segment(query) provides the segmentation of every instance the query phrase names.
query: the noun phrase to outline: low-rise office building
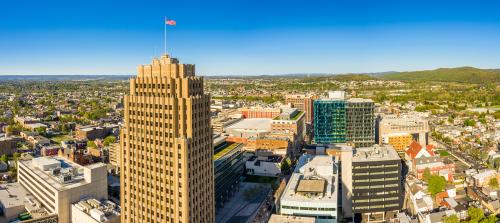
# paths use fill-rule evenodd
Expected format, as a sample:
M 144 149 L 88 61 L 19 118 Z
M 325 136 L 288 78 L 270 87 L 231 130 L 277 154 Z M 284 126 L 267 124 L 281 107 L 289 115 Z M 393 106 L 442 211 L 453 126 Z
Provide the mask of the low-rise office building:
M 244 119 L 231 125 L 226 127 L 225 131 L 230 137 L 228 138 L 240 138 L 245 139 L 252 138 L 259 138 L 265 136 L 270 133 L 271 129 L 271 120 L 273 119 L 267 118 L 252 118 L 250 119 Z
M 274 154 L 285 156 L 291 153 L 292 149 L 292 144 L 290 140 L 290 139 L 282 137 L 264 137 L 260 138 L 250 138 L 244 148 L 247 151 L 255 152 L 256 151 L 262 150 L 271 152 Z
M 240 111 L 244 119 L 252 118 L 266 118 L 271 119 L 277 116 L 281 113 L 281 109 L 279 108 L 267 108 L 257 107 L 253 107 L 251 108 L 241 108 Z
M 294 216 L 315 217 L 317 222 L 326 222 L 330 223 L 337 222 L 338 190 L 338 169 L 334 157 L 326 155 L 316 155 L 304 154 L 299 158 L 298 163 L 280 199 L 279 213 L 282 215 Z
M 246 161 L 245 164 L 246 174 L 251 175 L 265 176 L 276 177 L 281 174 L 281 166 L 284 161 L 284 156 L 276 155 L 270 152 L 256 151 L 255 155 L 251 155 Z
M 58 214 L 59 223 L 66 223 L 71 221 L 71 204 L 81 200 L 82 198 L 91 196 L 97 199 L 107 199 L 107 171 L 106 166 L 102 163 L 98 163 L 86 166 L 82 166 L 64 159 L 57 157 L 41 157 L 30 160 L 20 160 L 18 163 L 18 182 L 42 204 L 49 212 Z
M 76 134 L 76 138 L 82 140 L 94 140 L 99 138 L 102 139 L 108 135 L 112 132 L 112 128 L 110 127 L 91 126 L 87 126 L 85 127 L 81 127 L 77 129 Z

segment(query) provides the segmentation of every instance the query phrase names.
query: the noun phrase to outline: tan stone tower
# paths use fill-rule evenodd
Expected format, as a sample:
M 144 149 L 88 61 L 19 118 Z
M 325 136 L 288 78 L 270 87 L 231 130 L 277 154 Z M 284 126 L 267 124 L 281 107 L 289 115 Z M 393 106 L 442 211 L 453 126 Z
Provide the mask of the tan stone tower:
M 204 93 L 203 86 L 203 78 L 195 76 L 195 66 L 190 64 L 180 64 L 177 59 L 165 55 L 160 58 L 153 59 L 152 64 L 139 66 L 137 77 L 130 79 L 130 93 L 125 98 L 125 123 L 121 133 L 121 194 L 122 222 L 129 222 L 134 223 L 141 222 L 174 222 L 178 223 L 199 222 L 214 222 L 214 190 L 212 136 L 210 120 L 210 96 Z

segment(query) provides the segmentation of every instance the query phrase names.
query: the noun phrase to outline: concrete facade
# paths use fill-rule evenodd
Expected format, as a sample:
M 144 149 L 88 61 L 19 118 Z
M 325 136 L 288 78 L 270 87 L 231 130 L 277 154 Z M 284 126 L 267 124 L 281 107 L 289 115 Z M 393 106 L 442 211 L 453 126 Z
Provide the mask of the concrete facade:
M 29 160 L 22 160 L 18 162 L 18 182 L 42 204 L 49 212 L 57 214 L 60 223 L 69 223 L 71 218 L 71 204 L 87 196 L 92 196 L 101 199 L 107 199 L 107 170 L 105 165 L 100 163 L 84 166 L 79 165 L 60 158 L 42 157 Z

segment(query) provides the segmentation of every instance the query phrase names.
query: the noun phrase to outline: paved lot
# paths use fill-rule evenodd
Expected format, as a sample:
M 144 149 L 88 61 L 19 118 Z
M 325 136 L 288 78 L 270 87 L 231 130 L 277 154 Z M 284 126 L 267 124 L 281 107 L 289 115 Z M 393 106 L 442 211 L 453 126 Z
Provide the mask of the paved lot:
M 216 218 L 216 222 L 226 223 L 235 223 L 246 222 L 261 213 L 257 213 L 259 207 L 265 202 L 268 197 L 270 191 L 272 190 L 269 184 L 255 183 L 243 182 L 240 184 L 240 188 L 229 201 L 224 204 L 224 207 L 217 210 Z M 251 188 L 255 188 L 256 186 L 263 189 L 253 194 L 251 198 L 248 201 L 245 196 L 245 191 Z

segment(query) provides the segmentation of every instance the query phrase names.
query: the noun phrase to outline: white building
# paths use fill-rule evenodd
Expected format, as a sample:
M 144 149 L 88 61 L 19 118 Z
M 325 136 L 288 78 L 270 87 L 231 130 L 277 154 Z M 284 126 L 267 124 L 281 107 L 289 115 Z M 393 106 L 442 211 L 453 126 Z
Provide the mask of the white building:
M 328 98 L 331 99 L 335 99 L 344 100 L 346 97 L 346 92 L 344 91 L 329 91 L 328 94 Z
M 28 219 L 33 222 L 53 223 L 57 222 L 57 216 L 49 213 L 45 208 L 41 207 L 40 203 L 30 194 L 22 187 L 17 183 L 8 183 L 6 184 L 0 184 L 0 223 L 15 222 L 26 220 Z
M 71 213 L 72 223 L 120 223 L 120 210 L 119 206 L 112 202 L 108 200 L 102 202 L 96 199 L 92 198 L 88 198 L 80 201 L 71 205 Z
M 281 166 L 284 161 L 283 157 L 279 155 L 256 155 L 250 157 L 245 163 L 246 174 L 251 175 L 268 176 L 275 177 L 281 175 Z
M 40 157 L 29 160 L 23 160 L 19 161 L 18 174 L 18 182 L 42 204 L 49 212 L 58 214 L 59 223 L 69 223 L 71 218 L 71 204 L 78 201 L 86 197 L 94 197 L 97 199 L 107 199 L 107 172 L 106 165 L 102 163 L 98 163 L 85 166 L 81 166 L 75 163 L 56 157 Z
M 337 216 L 338 176 L 337 167 L 334 157 L 326 155 L 315 155 L 305 154 L 300 157 L 297 165 L 280 199 L 279 213 L 282 215 L 299 216 L 316 217 L 316 222 L 337 222 Z
M 246 138 L 254 137 L 257 138 L 264 136 L 270 133 L 271 129 L 271 123 L 272 119 L 268 118 L 252 118 L 248 119 L 244 119 L 229 126 L 224 129 L 225 132 L 231 136 L 235 137 Z

